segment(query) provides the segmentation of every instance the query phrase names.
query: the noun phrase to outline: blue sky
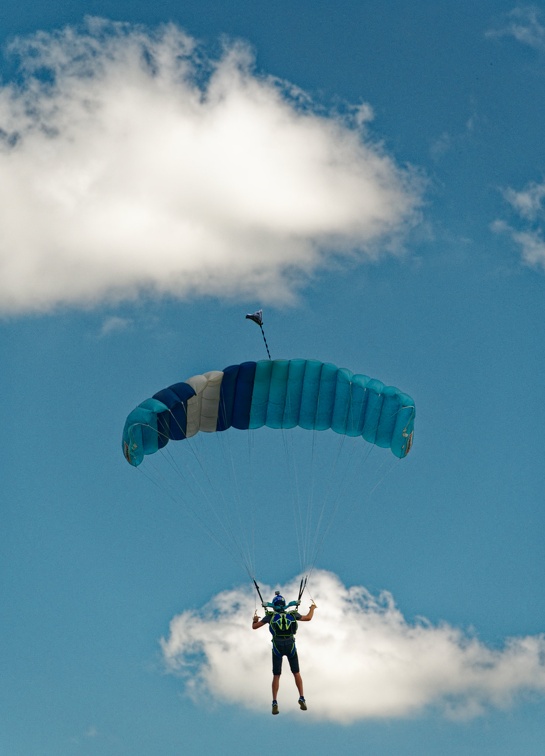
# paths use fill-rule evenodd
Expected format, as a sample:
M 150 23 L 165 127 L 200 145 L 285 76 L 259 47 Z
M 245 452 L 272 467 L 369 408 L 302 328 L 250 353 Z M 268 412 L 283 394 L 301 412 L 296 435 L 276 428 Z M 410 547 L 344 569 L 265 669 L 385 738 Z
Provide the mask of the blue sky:
M 544 410 L 545 245 L 543 241 L 545 16 L 537 7 L 506 3 L 312 2 L 261 4 L 245 2 L 77 2 L 27 6 L 5 0 L 0 11 L 3 57 L 0 96 L 0 304 L 2 455 L 1 750 L 13 756 L 83 754 L 247 753 L 283 737 L 301 753 L 500 754 L 542 753 L 545 552 L 541 444 Z M 138 403 L 166 385 L 205 371 L 265 356 L 259 330 L 243 317 L 262 305 L 272 357 L 313 357 L 379 378 L 414 396 L 417 412 L 414 448 L 406 460 L 356 457 L 343 484 L 344 499 L 321 550 L 309 588 L 319 606 L 313 622 L 301 627 L 299 645 L 309 712 L 296 711 L 296 689 L 286 673 L 280 689 L 281 716 L 271 719 L 269 643 L 265 632 L 249 631 L 255 600 L 243 568 L 210 539 L 187 510 L 200 506 L 199 497 L 167 495 L 165 466 L 129 468 L 120 451 L 124 418 Z M 232 439 L 242 505 L 254 506 L 257 576 L 264 586 L 293 593 L 300 567 L 291 525 L 290 479 L 278 437 L 255 433 L 251 475 L 247 474 L 244 441 Z M 300 476 L 325 488 L 328 472 L 301 462 Z M 197 450 L 213 471 L 220 453 L 205 441 Z M 237 495 L 231 479 L 224 485 L 228 502 Z

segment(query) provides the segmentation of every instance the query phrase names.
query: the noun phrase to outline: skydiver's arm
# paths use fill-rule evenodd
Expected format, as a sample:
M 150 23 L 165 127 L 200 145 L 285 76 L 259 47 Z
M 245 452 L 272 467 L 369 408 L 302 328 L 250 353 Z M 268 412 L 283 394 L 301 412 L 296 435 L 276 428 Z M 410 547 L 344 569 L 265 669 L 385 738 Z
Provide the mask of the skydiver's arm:
M 300 617 L 298 621 L 311 621 L 312 617 L 316 608 L 314 601 L 311 606 L 309 608 L 309 612 L 305 615 Z
M 265 620 L 259 620 L 259 619 L 256 613 L 253 618 L 252 627 L 254 630 L 259 628 L 269 623 Z

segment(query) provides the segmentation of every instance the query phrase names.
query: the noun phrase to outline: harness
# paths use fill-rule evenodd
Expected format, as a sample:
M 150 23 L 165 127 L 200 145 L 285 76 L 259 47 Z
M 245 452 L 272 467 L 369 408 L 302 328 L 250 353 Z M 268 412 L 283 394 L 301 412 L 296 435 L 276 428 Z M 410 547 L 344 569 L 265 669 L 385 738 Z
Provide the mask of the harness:
M 298 626 L 297 620 L 293 614 L 285 612 L 277 612 L 271 617 L 270 621 L 269 628 L 274 637 L 279 639 L 284 638 L 292 638 L 295 634 L 297 632 Z

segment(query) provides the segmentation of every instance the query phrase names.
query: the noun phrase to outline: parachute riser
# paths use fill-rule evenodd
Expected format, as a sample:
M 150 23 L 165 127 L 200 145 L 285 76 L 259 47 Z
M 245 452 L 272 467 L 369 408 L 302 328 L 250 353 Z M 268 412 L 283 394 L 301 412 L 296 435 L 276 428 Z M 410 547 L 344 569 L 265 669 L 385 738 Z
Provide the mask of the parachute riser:
M 298 608 L 301 602 L 303 593 L 307 585 L 308 576 L 301 579 L 299 590 L 298 599 L 287 603 L 284 608 L 279 610 L 273 603 L 264 601 L 259 586 L 254 577 L 252 580 L 260 600 L 262 607 L 266 610 L 270 608 L 275 609 L 275 611 L 284 612 L 291 607 L 295 607 Z
M 301 602 L 302 596 L 307 584 L 308 578 L 308 576 L 305 576 L 305 577 L 301 579 L 297 604 L 298 606 Z
M 263 608 L 266 608 L 270 604 L 266 604 L 263 599 L 260 589 L 255 579 L 253 577 L 252 579 L 257 592 Z

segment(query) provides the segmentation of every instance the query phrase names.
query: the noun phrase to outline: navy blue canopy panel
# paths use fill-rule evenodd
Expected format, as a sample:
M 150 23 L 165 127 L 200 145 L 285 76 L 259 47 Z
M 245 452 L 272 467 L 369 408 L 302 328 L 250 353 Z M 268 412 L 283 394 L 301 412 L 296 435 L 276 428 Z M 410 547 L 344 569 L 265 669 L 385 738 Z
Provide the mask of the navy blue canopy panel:
M 290 429 L 297 426 L 311 430 L 331 430 L 350 436 L 361 436 L 368 442 L 391 450 L 399 459 L 407 455 L 412 443 L 415 413 L 414 401 L 407 395 L 379 381 L 334 365 L 313 360 L 295 359 L 248 362 L 195 376 L 162 390 L 143 402 L 128 415 L 123 432 L 123 451 L 129 463 L 137 467 L 146 455 L 154 453 L 171 440 L 183 440 L 201 431 L 212 432 L 223 431 L 231 427 L 243 430 L 263 427 Z

